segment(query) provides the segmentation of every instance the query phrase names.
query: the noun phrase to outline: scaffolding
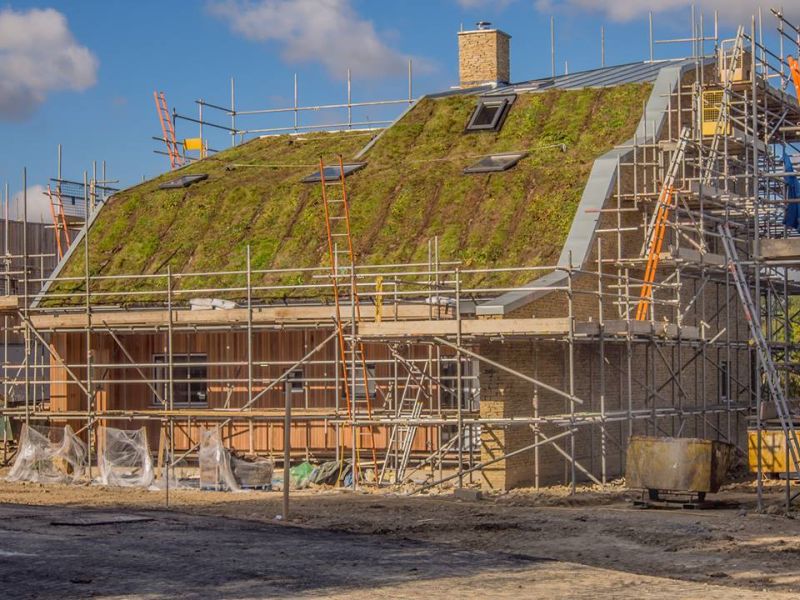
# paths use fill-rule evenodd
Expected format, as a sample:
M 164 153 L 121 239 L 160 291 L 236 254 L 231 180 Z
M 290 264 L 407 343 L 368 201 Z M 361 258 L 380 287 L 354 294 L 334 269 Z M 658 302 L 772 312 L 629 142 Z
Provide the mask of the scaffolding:
M 796 52 L 800 30 L 775 13 L 782 48 L 774 52 L 764 42 L 756 18 L 733 39 L 715 43 L 716 53 L 706 57 L 702 25 L 692 34 L 693 60 L 664 98 L 664 118 L 660 126 L 643 116 L 643 132 L 620 150 L 613 186 L 602 208 L 587 260 L 535 267 L 476 268 L 440 259 L 437 240 L 431 240 L 428 262 L 385 265 L 348 264 L 345 273 L 324 266 L 300 269 L 252 269 L 249 248 L 244 271 L 107 275 L 85 275 L 58 279 L 82 285 L 81 303 L 59 307 L 30 302 L 32 286 L 46 283 L 23 272 L 22 294 L 5 298 L 6 328 L 49 354 L 51 363 L 33 372 L 6 363 L 4 387 L 27 389 L 33 386 L 78 390 L 81 406 L 52 412 L 49 398 L 25 394 L 23 402 L 4 402 L 2 416 L 28 424 L 71 423 L 88 440 L 87 467 L 91 476 L 98 428 L 120 422 L 159 424 L 159 469 L 170 470 L 198 453 L 200 428 L 213 424 L 227 445 L 239 440 L 255 454 L 257 428 L 283 429 L 284 442 L 259 451 L 288 461 L 312 458 L 357 461 L 357 442 L 347 442 L 345 431 L 379 430 L 385 441 L 371 473 L 353 477 L 352 484 L 410 485 L 412 494 L 453 481 L 460 486 L 519 455 L 529 457 L 536 487 L 546 482 L 546 463 L 559 460 L 565 482 L 575 488 L 580 480 L 605 485 L 620 472 L 627 438 L 633 434 L 716 437 L 747 451 L 746 427 L 755 430 L 759 505 L 762 498 L 761 434 L 772 426 L 762 358 L 754 351 L 724 244 L 729 239 L 755 307 L 755 325 L 762 330 L 786 398 L 791 396 L 798 366 L 793 335 L 800 311 L 791 298 L 800 292 L 796 277 L 799 255 L 769 254 L 767 241 L 800 239 L 783 221 L 788 206 L 798 200 L 787 197 L 783 153 L 799 150 L 800 106 L 786 91 L 790 83 L 785 42 Z M 529 414 L 489 415 L 486 381 L 499 374 L 529 386 Z M 509 292 L 559 298 L 557 309 L 515 312 L 495 318 L 477 318 L 475 306 Z M 228 332 L 240 336 L 245 352 L 219 360 L 192 360 L 191 336 Z M 229 391 L 223 408 L 195 407 L 176 398 L 176 384 L 192 384 L 191 367 L 206 368 L 203 384 Z M 150 408 L 108 408 L 106 401 L 109 387 L 146 384 L 156 400 Z M 294 332 L 304 340 L 295 356 L 257 355 L 256 338 L 271 332 Z M 165 350 L 159 360 L 137 360 L 125 336 L 157 335 Z M 464 282 L 503 271 L 528 275 L 533 283 L 523 287 L 471 286 Z M 239 297 L 238 304 L 207 311 L 189 310 L 190 300 L 198 296 Z M 559 385 L 537 371 L 540 359 L 555 352 L 564 358 Z M 148 288 L 131 291 L 96 291 L 98 282 L 136 280 Z M 301 273 L 313 283 L 257 285 L 254 280 Z M 512 344 L 524 345 L 529 357 L 525 366 L 498 358 Z M 527 442 L 486 450 L 509 430 L 525 430 Z M 54 337 L 81 336 L 80 352 L 60 355 Z M 321 425 L 326 445 L 315 449 L 302 426 Z M 282 389 L 286 405 L 258 406 L 260 400 Z M 287 305 L 269 301 L 296 293 L 312 299 Z M 311 387 L 329 398 L 323 407 L 309 401 Z M 363 348 L 361 374 L 347 348 Z M 73 294 L 48 292 L 49 301 L 75 299 Z M 327 375 L 306 377 L 303 367 L 320 367 Z M 142 298 L 151 300 L 148 307 L 124 309 Z M 91 230 L 84 227 L 81 246 L 86 253 Z M 373 403 L 355 403 L 356 388 Z M 121 361 L 96 347 L 100 339 Z M 787 476 L 787 506 L 795 497 Z M 213 283 L 244 278 L 245 285 Z M 244 131 L 231 125 L 232 138 Z M 337 368 L 350 359 L 351 370 Z

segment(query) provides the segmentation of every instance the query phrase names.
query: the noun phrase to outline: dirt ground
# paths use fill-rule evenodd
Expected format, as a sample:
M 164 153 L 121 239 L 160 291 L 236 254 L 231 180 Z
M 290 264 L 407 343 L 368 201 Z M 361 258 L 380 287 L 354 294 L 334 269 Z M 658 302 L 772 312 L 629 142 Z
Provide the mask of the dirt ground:
M 412 568 L 430 570 L 423 582 L 387 576 L 387 585 L 329 582 L 316 588 L 268 586 L 221 589 L 219 597 L 262 597 L 312 595 L 419 596 L 423 591 L 436 598 L 461 589 L 468 595 L 518 593 L 518 585 L 540 597 L 598 597 L 639 598 L 673 596 L 686 598 L 795 597 L 800 591 L 800 522 L 782 512 L 783 487 L 777 483 L 768 487 L 765 513 L 756 513 L 754 484 L 747 482 L 730 486 L 715 496 L 725 506 L 711 510 L 643 510 L 630 505 L 631 493 L 619 487 L 602 490 L 583 487 L 575 497 L 560 487 L 543 491 L 522 490 L 487 496 L 478 501 L 458 500 L 451 491 L 419 496 L 327 490 L 293 492 L 289 523 L 276 519 L 282 505 L 280 492 L 221 493 L 192 490 L 171 490 L 169 510 L 165 508 L 165 492 L 82 486 L 49 486 L 1 482 L 0 491 L 1 557 L 16 552 L 14 541 L 30 534 L 6 509 L 32 509 L 31 525 L 49 517 L 54 509 L 73 513 L 133 511 L 170 523 L 178 519 L 214 519 L 214 529 L 224 530 L 226 521 L 234 531 L 261 526 L 282 532 L 304 548 L 315 547 L 315 536 L 324 532 L 344 570 L 368 568 L 376 554 L 397 554 L 396 544 L 415 543 L 426 549 Z M 308 552 L 293 553 L 292 568 L 311 576 L 323 566 Z M 430 557 L 461 555 L 476 569 L 451 568 L 450 560 L 440 564 Z M 149 590 L 128 597 L 174 597 L 169 590 Z M 347 549 L 365 544 L 373 545 L 362 558 Z M 12 582 L 0 565 L 0 582 Z M 188 530 L 204 530 L 201 521 Z M 119 593 L 99 590 L 99 597 Z M 73 597 L 65 590 L 59 590 L 60 597 Z

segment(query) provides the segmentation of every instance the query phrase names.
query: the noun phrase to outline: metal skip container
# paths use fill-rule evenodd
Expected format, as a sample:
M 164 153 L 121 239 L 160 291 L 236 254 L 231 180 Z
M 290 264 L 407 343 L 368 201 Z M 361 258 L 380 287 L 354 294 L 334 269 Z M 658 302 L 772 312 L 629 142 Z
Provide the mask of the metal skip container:
M 735 449 L 733 445 L 722 442 L 696 438 L 681 438 L 633 436 L 629 440 L 626 465 L 626 479 L 628 487 L 642 489 L 697 493 L 716 493 L 726 480 L 727 474 L 733 462 Z

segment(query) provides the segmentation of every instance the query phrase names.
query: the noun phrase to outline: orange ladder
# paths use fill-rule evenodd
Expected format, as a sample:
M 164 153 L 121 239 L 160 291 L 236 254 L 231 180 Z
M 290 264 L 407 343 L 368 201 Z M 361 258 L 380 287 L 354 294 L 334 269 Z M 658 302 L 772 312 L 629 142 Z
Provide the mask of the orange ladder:
M 649 226 L 647 248 L 647 260 L 643 284 L 640 291 L 640 297 L 636 310 L 635 320 L 642 321 L 647 319 L 648 309 L 652 301 L 653 293 L 653 285 L 660 260 L 661 252 L 666 234 L 666 230 L 670 212 L 676 206 L 674 183 L 684 156 L 690 135 L 689 127 L 684 127 L 676 150 L 672 158 L 660 192 L 657 204 L 657 209 Z
M 64 210 L 63 202 L 60 191 L 60 186 L 56 186 L 55 193 L 48 184 L 47 192 L 50 202 L 50 210 L 53 223 L 57 252 L 59 260 L 63 257 L 65 252 L 69 249 L 71 242 L 69 231 Z M 65 242 L 62 247 L 62 231 L 64 235 Z
M 183 158 L 179 150 L 179 146 L 176 138 L 174 124 L 163 92 L 154 91 L 154 98 L 167 152 L 170 161 L 171 169 L 175 169 L 183 165 Z
M 356 284 L 355 259 L 351 230 L 348 198 L 343 160 L 340 155 L 337 167 L 338 177 L 326 180 L 324 160 L 320 157 L 319 166 L 321 193 L 323 202 L 330 264 L 330 271 L 336 310 L 336 323 L 343 384 L 348 416 L 353 422 L 352 429 L 354 448 L 353 483 L 357 484 L 360 475 L 362 451 L 369 451 L 376 481 L 378 476 L 375 431 L 374 425 L 360 426 L 355 424 L 359 417 L 365 417 L 371 421 L 373 413 L 369 374 L 363 344 L 356 336 L 361 317 L 360 303 Z M 363 379 L 363 394 L 357 394 L 356 378 Z M 348 322 L 353 329 L 353 335 L 346 337 L 345 332 Z M 345 304 L 349 299 L 350 315 L 344 315 Z
M 789 66 L 790 70 L 791 77 L 794 84 L 798 101 L 800 101 L 800 65 L 794 57 L 790 55 L 787 58 L 787 62 Z

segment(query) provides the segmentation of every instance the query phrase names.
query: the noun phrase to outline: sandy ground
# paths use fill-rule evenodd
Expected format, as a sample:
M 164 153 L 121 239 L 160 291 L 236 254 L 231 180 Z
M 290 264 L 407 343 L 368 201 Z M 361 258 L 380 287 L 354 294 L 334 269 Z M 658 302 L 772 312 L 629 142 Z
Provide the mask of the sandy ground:
M 597 597 L 642 598 L 671 596 L 687 598 L 796 597 L 800 590 L 800 522 L 781 513 L 782 487 L 771 485 L 766 496 L 768 512 L 757 514 L 753 483 L 734 484 L 715 497 L 728 505 L 714 510 L 645 510 L 633 508 L 624 489 L 581 489 L 575 497 L 558 488 L 542 492 L 523 490 L 488 496 L 477 502 L 457 500 L 450 492 L 414 497 L 388 493 L 356 493 L 333 490 L 293 492 L 290 522 L 275 520 L 282 504 L 279 492 L 222 493 L 172 489 L 169 510 L 165 510 L 165 493 L 84 486 L 52 486 L 0 483 L 0 504 L 40 508 L 44 516 L 48 506 L 80 511 L 133 511 L 157 514 L 159 519 L 223 518 L 235 529 L 243 521 L 259 527 L 279 528 L 314 546 L 313 535 L 325 532 L 341 545 L 345 569 L 371 563 L 369 559 L 347 560 L 347 545 L 354 535 L 375 545 L 374 553 L 383 554 L 385 545 L 413 542 L 430 549 L 414 568 L 432 568 L 431 576 L 409 580 L 388 578 L 389 586 L 370 585 L 368 591 L 349 584 L 333 584 L 317 589 L 243 589 L 221 597 L 262 597 L 280 595 L 408 596 L 426 594 L 439 598 L 459 589 L 468 595 L 519 593 L 519 586 L 538 597 Z M 461 552 L 496 555 L 511 563 L 466 569 L 433 568 L 430 557 Z M 306 573 L 315 573 L 321 566 L 306 555 L 294 565 Z M 13 552 L 12 536 L 4 535 L 0 551 Z M 130 597 L 171 597 L 166 595 L 135 595 Z M 7 524 L 8 518 L 0 512 L 0 523 Z

